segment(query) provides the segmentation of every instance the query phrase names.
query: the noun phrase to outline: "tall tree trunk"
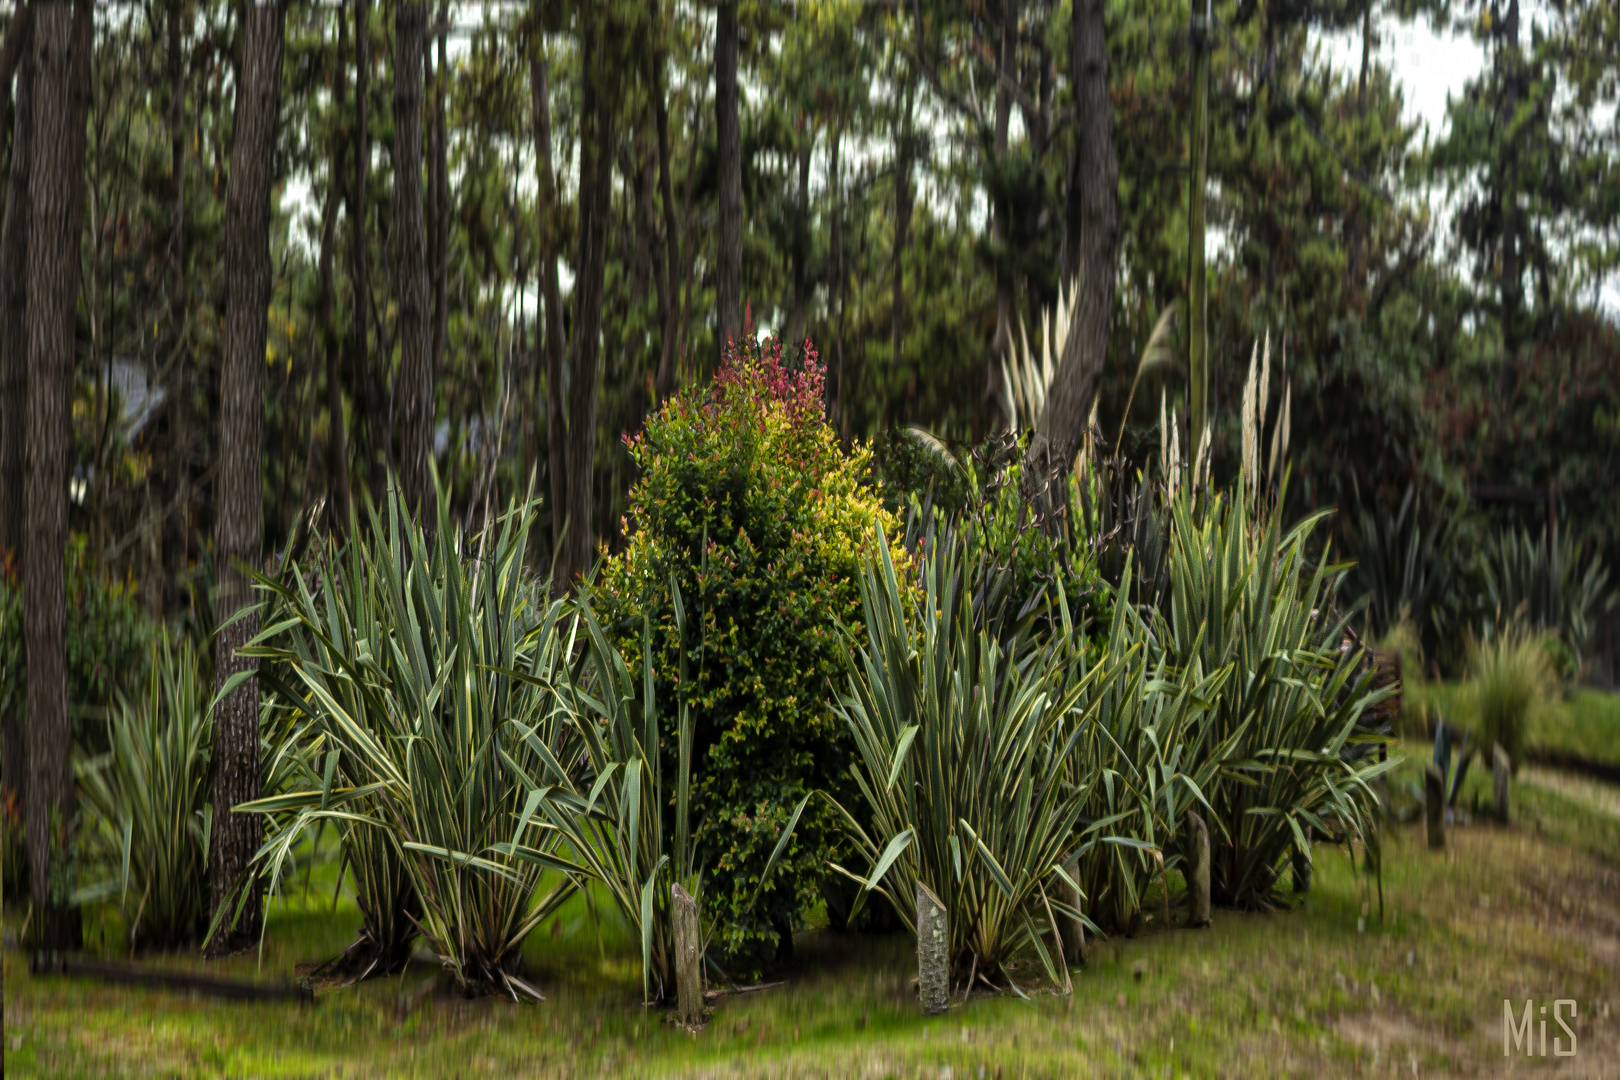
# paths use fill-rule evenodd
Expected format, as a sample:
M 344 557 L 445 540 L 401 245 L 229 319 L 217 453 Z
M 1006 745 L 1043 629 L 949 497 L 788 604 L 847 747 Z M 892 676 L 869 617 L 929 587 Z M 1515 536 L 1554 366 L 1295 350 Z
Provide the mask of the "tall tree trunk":
M 1118 178 L 1104 36 L 1104 0 L 1077 0 L 1072 61 L 1076 98 L 1076 138 L 1078 150 L 1074 181 L 1080 185 L 1081 222 L 1077 280 L 1069 333 L 1028 453 L 1034 467 L 1025 469 L 1027 491 L 1033 494 L 1066 473 L 1080 447 L 1105 359 L 1114 291 Z
M 380 491 L 382 459 L 388 436 L 380 398 L 372 384 L 368 347 L 371 318 L 367 230 L 371 144 L 369 124 L 370 44 L 369 0 L 355 0 L 355 89 L 352 190 L 348 193 L 346 210 L 350 229 L 350 275 L 354 309 L 350 322 L 350 376 L 356 414 L 364 424 L 364 469 L 362 479 L 373 493 Z
M 342 137 L 343 128 L 339 122 L 334 128 L 330 175 L 322 228 L 322 239 L 318 272 L 322 346 L 325 354 L 329 427 L 327 450 L 328 498 L 328 520 L 333 531 L 346 530 L 350 517 L 350 493 L 347 446 L 342 389 L 342 344 L 335 314 L 332 278 L 333 248 L 336 243 L 336 204 L 344 191 L 343 168 L 348 140 Z M 338 14 L 338 52 L 334 75 L 334 97 L 335 115 L 341 118 L 347 110 L 347 20 Z
M 680 237 L 671 173 L 671 157 L 668 127 L 668 107 L 664 84 L 665 53 L 661 44 L 653 49 L 651 87 L 658 146 L 660 194 L 663 206 L 666 270 L 665 275 L 669 284 L 671 299 L 664 326 L 656 385 L 656 398 L 661 402 L 677 389 L 677 341 L 679 334 L 681 305 L 678 301 L 681 262 Z
M 59 1 L 34 5 L 33 48 L 33 142 L 29 173 L 27 461 L 24 556 L 24 629 L 27 653 L 28 761 L 26 833 L 37 944 L 46 949 L 70 949 L 79 946 L 78 911 L 53 883 L 52 861 L 71 849 L 76 797 L 70 763 L 71 738 L 66 685 L 64 552 L 67 539 L 67 498 L 76 309 L 80 283 L 79 248 L 84 206 L 85 123 L 89 100 L 92 18 L 89 0 L 70 4 Z
M 841 439 L 847 442 L 849 432 L 845 381 L 845 350 L 843 334 L 844 296 L 844 265 L 843 193 L 841 173 L 841 146 L 845 120 L 841 110 L 832 135 L 829 151 L 829 193 L 831 201 L 830 215 L 829 260 L 831 268 L 831 298 L 833 330 L 833 355 L 836 372 L 832 385 L 828 414 L 839 430 Z
M 992 201 L 992 244 L 995 252 L 996 324 L 987 367 L 985 398 L 990 401 L 998 400 L 1000 365 L 1011 342 L 1011 322 L 1013 314 L 1013 283 L 1009 268 L 1010 206 L 1003 184 L 999 182 Z M 994 167 L 998 171 L 1004 167 L 1009 149 L 1010 120 L 1013 101 L 1011 87 L 1005 78 L 997 77 L 993 139 Z M 998 70 L 1009 78 L 1016 77 L 1016 68 L 1019 10 L 1018 0 L 1002 0 L 998 56 Z
M 531 90 L 537 170 L 537 206 L 539 275 L 544 311 L 544 336 L 542 345 L 545 357 L 549 487 L 554 559 L 561 557 L 568 517 L 567 409 L 565 368 L 567 363 L 557 258 L 559 241 L 557 194 L 551 151 L 552 137 L 549 104 L 549 66 L 542 37 L 531 45 Z
M 227 288 L 224 347 L 220 380 L 219 457 L 214 538 L 218 612 L 222 623 L 253 602 L 251 587 L 238 564 L 254 567 L 260 563 L 263 531 L 261 462 L 267 313 L 272 287 L 269 236 L 274 154 L 279 116 L 285 10 L 281 3 L 249 3 L 243 11 L 242 47 L 226 203 L 224 268 Z M 208 946 L 211 955 L 223 955 L 256 940 L 262 915 L 258 885 L 243 880 L 263 831 L 258 815 L 235 814 L 232 808 L 261 794 L 258 681 L 249 677 L 215 707 L 210 868 L 211 908 L 216 914 L 240 882 L 247 898 L 240 919 L 223 922 Z M 257 669 L 255 661 L 237 655 L 237 650 L 258 632 L 258 616 L 248 615 L 218 630 L 215 646 L 216 695 L 235 673 Z
M 434 502 L 429 466 L 434 418 L 430 338 L 431 334 L 423 214 L 421 109 L 423 70 L 424 11 L 420 0 L 400 0 L 396 9 L 393 112 L 394 130 L 394 236 L 397 246 L 398 332 L 400 343 L 400 365 L 397 398 L 400 404 L 399 484 L 407 505 L 427 519 Z
M 567 488 L 568 526 L 557 563 L 562 580 L 570 583 L 590 569 L 594 545 L 593 484 L 598 386 L 600 382 L 601 321 L 607 237 L 612 212 L 611 189 L 615 111 L 604 44 L 608 29 L 602 25 L 600 12 L 592 11 L 582 20 L 582 90 L 580 121 L 579 251 L 568 390 Z
M 795 346 L 802 346 L 806 338 L 807 311 L 809 300 L 809 266 L 812 231 L 809 185 L 810 166 L 814 140 L 814 126 L 811 117 L 805 117 L 803 139 L 797 155 L 797 189 L 795 203 L 797 222 L 793 252 L 792 276 L 793 294 L 788 340 Z
M 189 430 L 189 386 L 191 366 L 181 358 L 187 319 L 187 297 L 185 267 L 185 115 L 184 0 L 170 0 L 166 11 L 167 63 L 169 83 L 170 193 L 170 233 L 167 257 L 168 320 L 171 355 L 176 358 L 170 367 L 170 382 L 166 394 L 169 417 L 169 447 L 162 480 L 154 470 L 147 479 L 148 522 L 146 595 L 149 613 L 161 620 L 166 607 L 167 581 L 164 553 L 166 523 L 163 508 L 165 486 L 173 488 L 181 509 L 179 520 L 189 521 L 190 475 L 181 435 Z
M 661 354 L 658 374 L 662 374 L 664 358 L 670 351 L 669 329 L 674 322 L 673 278 L 664 238 L 661 234 L 657 204 L 659 192 L 659 174 L 662 164 L 658 146 L 656 117 L 650 130 L 644 126 L 638 133 L 638 208 L 640 219 L 637 225 L 641 245 L 649 264 L 654 287 L 658 322 L 662 330 Z M 638 417 L 645 414 L 639 394 L 635 411 Z M 654 400 L 659 400 L 655 375 Z
M 1498 197 L 1502 222 L 1501 287 L 1501 317 L 1504 351 L 1509 364 L 1515 362 L 1524 338 L 1523 262 L 1521 248 L 1524 216 L 1518 205 L 1519 187 L 1517 145 L 1506 133 L 1516 112 L 1520 97 L 1523 62 L 1519 49 L 1520 9 L 1518 0 L 1509 0 L 1505 17 L 1501 18 L 1496 60 L 1502 71 L 1502 99 L 1496 136 L 1499 166 Z
M 903 261 L 912 207 L 910 187 L 910 177 L 912 168 L 913 136 L 911 119 L 912 103 L 912 88 L 909 82 L 903 94 L 895 172 L 895 232 L 892 256 L 891 352 L 893 364 L 901 364 L 904 333 L 904 304 Z
M 16 55 L 11 154 L 3 227 L 0 231 L 0 317 L 5 321 L 0 333 L 0 564 L 21 565 L 26 517 L 24 491 L 25 463 L 27 456 L 28 374 L 27 274 L 32 115 L 34 105 L 32 46 L 28 33 L 31 8 L 21 8 L 8 29 L 5 51 Z M 24 801 L 27 787 L 26 745 L 22 711 L 1 715 L 4 786 Z M 10 90 L 10 79 L 0 84 Z
M 447 299 L 446 295 L 450 212 L 448 187 L 446 106 L 448 70 L 447 38 L 449 19 L 448 0 L 441 0 L 437 26 L 437 57 L 434 85 L 433 118 L 433 150 L 431 162 L 434 211 L 429 224 L 432 247 L 430 274 L 432 306 L 430 381 L 435 380 L 442 368 L 447 339 Z
M 742 224 L 741 159 L 738 81 L 739 30 L 736 2 L 722 2 L 718 9 L 715 54 L 715 87 L 717 118 L 719 207 L 717 267 L 718 330 L 721 345 L 729 338 L 740 338 L 742 326 L 741 274 L 742 270 Z

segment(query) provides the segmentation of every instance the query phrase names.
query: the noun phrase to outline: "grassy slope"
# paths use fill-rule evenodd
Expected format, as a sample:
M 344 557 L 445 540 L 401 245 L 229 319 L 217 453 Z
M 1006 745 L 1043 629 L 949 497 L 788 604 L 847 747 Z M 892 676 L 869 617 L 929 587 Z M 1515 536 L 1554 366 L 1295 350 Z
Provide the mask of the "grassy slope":
M 907 939 L 807 935 L 785 987 L 724 1001 L 701 1036 L 686 1036 L 636 1004 L 640 976 L 622 928 L 577 901 L 537 934 L 526 954 L 549 1001 L 531 1006 L 428 998 L 406 1014 L 400 997 L 428 979 L 426 968 L 325 996 L 313 1007 L 227 1004 L 76 980 L 32 979 L 15 951 L 5 956 L 7 1062 L 14 1076 L 460 1076 L 491 1075 L 920 1076 L 990 1076 L 1343 1074 L 1364 1071 L 1476 1073 L 1501 1069 L 1501 999 L 1576 997 L 1580 1051 L 1572 1075 L 1598 1074 L 1620 1057 L 1620 819 L 1553 791 L 1522 783 L 1514 792 L 1522 823 L 1506 830 L 1484 825 L 1455 829 L 1445 855 L 1428 853 L 1412 828 L 1396 831 L 1385 877 L 1386 918 L 1379 923 L 1376 897 L 1339 851 L 1319 847 L 1316 890 L 1300 910 L 1263 916 L 1218 912 L 1213 930 L 1157 932 L 1097 946 L 1089 968 L 1074 975 L 1074 996 L 978 997 L 938 1020 L 922 1020 L 907 989 L 916 962 Z M 290 974 L 295 963 L 334 954 L 354 925 L 353 909 L 342 903 L 336 917 L 310 909 L 278 911 L 267 940 L 264 974 Z M 251 957 L 225 964 L 251 974 Z

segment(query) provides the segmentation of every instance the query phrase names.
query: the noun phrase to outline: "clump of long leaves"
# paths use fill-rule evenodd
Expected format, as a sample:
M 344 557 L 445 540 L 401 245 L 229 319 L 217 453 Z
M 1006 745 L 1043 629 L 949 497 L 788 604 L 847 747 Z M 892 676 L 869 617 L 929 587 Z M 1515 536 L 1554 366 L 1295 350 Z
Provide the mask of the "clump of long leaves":
M 1556 678 L 1542 637 L 1521 624 L 1507 624 L 1485 638 L 1471 638 L 1468 644 L 1469 679 L 1466 685 L 1479 719 L 1485 747 L 1500 744 L 1516 769 L 1524 760 L 1525 736 L 1532 708 L 1552 691 Z
M 1310 834 L 1349 843 L 1377 844 L 1370 780 L 1396 763 L 1378 763 L 1370 752 L 1377 735 L 1359 728 L 1365 710 L 1389 692 L 1372 688 L 1372 670 L 1361 663 L 1361 652 L 1343 648 L 1345 624 L 1328 613 L 1342 569 L 1310 558 L 1306 547 L 1322 514 L 1309 517 L 1284 533 L 1277 511 L 1253 519 L 1247 498 L 1213 498 L 1197 508 L 1184 493 L 1174 500 L 1168 658 L 1175 667 L 1205 672 L 1232 671 L 1210 709 L 1205 746 L 1219 749 L 1218 767 L 1203 789 L 1215 811 L 1212 824 L 1212 891 L 1219 903 L 1263 909 L 1273 904 L 1280 863 L 1292 848 L 1308 849 Z
M 660 749 L 665 735 L 660 729 L 648 628 L 644 623 L 641 672 L 632 672 L 597 620 L 585 596 L 578 604 L 574 626 L 585 625 L 587 646 L 566 691 L 584 768 L 576 771 L 555 757 L 529 782 L 536 830 L 566 840 L 575 877 L 601 883 L 642 946 L 643 998 L 648 1002 L 673 999 L 675 950 L 671 918 L 671 886 L 679 884 L 699 898 L 702 882 L 693 869 L 689 815 L 693 724 L 684 703 L 677 721 L 678 775 L 665 777 Z M 557 865 L 555 853 L 525 844 L 517 837 L 502 850 L 537 865 Z M 672 591 L 678 633 L 684 631 L 684 613 L 678 588 Z M 674 836 L 666 835 L 664 816 L 673 803 Z M 681 676 L 684 685 L 687 665 L 681 650 Z M 536 682 L 534 674 L 522 673 L 523 681 Z
M 556 837 L 545 834 L 520 857 L 512 845 L 526 834 L 540 801 L 529 778 L 567 770 L 559 763 L 577 758 L 567 701 L 568 601 L 546 601 L 544 588 L 525 578 L 524 557 L 532 507 L 514 507 L 484 530 L 471 551 L 451 522 L 442 492 L 433 538 L 405 514 L 391 491 L 385 521 L 373 511 L 369 536 L 352 538 L 344 558 L 289 573 L 287 584 L 258 579 L 275 600 L 269 624 L 249 651 L 288 673 L 275 688 L 308 718 L 297 736 L 320 784 L 278 793 L 237 810 L 280 814 L 258 856 L 274 884 L 295 842 L 316 822 L 330 822 L 345 831 L 351 870 L 366 861 L 400 870 L 392 918 L 407 918 L 464 992 L 539 996 L 518 974 L 519 945 L 577 886 L 571 862 L 551 858 Z M 563 871 L 556 885 L 538 902 L 535 896 L 548 865 Z M 388 888 L 373 882 L 380 904 Z M 410 906 L 397 902 L 408 888 Z
M 1066 722 L 1079 690 L 1065 681 L 1074 636 L 1048 635 L 1043 643 L 1033 632 L 1029 606 L 1014 615 L 1003 608 L 1006 575 L 986 565 L 968 530 L 942 530 L 931 538 L 918 566 L 919 582 L 901 582 L 885 538 L 875 537 L 876 557 L 866 560 L 860 582 L 867 641 L 838 709 L 852 732 L 860 756 L 851 769 L 870 811 L 869 825 L 841 806 L 853 846 L 869 865 L 864 877 L 835 866 L 861 884 L 857 907 L 872 890 L 887 897 L 905 924 L 915 932 L 917 883 L 927 885 L 948 909 L 951 953 L 959 978 L 998 974 L 1011 982 L 1006 963 L 1023 947 L 1036 953 L 1055 982 L 1059 975 L 1046 940 L 1056 934 L 1054 891 L 1079 818 L 1083 791 L 1065 779 L 1077 732 Z
M 1147 620 L 1157 616 L 1150 607 L 1146 619 L 1123 594 L 1115 606 L 1105 649 L 1094 657 L 1082 651 L 1077 658 L 1083 667 L 1074 715 L 1079 735 L 1070 756 L 1072 781 L 1084 794 L 1076 876 L 1086 899 L 1086 909 L 1095 925 L 1129 929 L 1142 911 L 1144 890 L 1185 858 L 1175 842 L 1190 809 L 1209 806 L 1203 794 L 1234 747 L 1234 735 L 1214 744 L 1212 725 L 1203 721 L 1231 675 L 1229 666 L 1207 673 L 1197 664 L 1178 670 L 1169 666 L 1161 639 Z
M 1393 513 L 1388 507 L 1362 501 L 1359 485 L 1354 489 L 1356 512 L 1346 523 L 1356 562 L 1345 583 L 1350 596 L 1362 606 L 1364 626 L 1372 639 L 1382 638 L 1405 621 L 1411 625 L 1425 654 L 1443 653 L 1445 644 L 1455 637 L 1468 609 L 1465 584 L 1468 578 L 1465 554 L 1469 547 L 1470 524 L 1463 505 L 1421 497 L 1416 485 L 1409 485 Z
M 1583 555 L 1576 540 L 1566 531 L 1550 542 L 1544 532 L 1539 538 L 1524 530 L 1506 529 L 1487 537 L 1480 552 L 1479 571 L 1487 612 L 1483 623 L 1511 636 L 1511 623 L 1524 622 L 1534 629 L 1558 636 L 1571 655 L 1571 674 L 1578 674 L 1588 654 L 1592 634 L 1614 598 L 1607 587 L 1609 575 L 1599 554 Z
M 80 766 L 78 778 L 91 825 L 87 839 L 100 864 L 111 873 L 98 891 L 115 894 L 129 930 L 131 949 L 174 947 L 197 941 L 207 925 L 211 727 L 207 680 L 200 670 L 196 651 L 188 638 L 173 646 L 162 634 L 154 645 L 145 691 L 133 700 L 120 697 L 107 725 L 109 751 Z

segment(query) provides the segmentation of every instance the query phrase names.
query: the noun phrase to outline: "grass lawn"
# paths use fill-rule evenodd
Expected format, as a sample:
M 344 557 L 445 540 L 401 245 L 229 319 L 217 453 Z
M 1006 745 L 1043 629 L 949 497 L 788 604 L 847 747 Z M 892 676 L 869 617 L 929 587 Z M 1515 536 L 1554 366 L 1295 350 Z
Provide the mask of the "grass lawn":
M 329 1077 L 416 1076 L 994 1077 L 1497 1074 L 1512 1066 L 1518 1073 L 1613 1077 L 1620 1069 L 1620 815 L 1607 789 L 1588 790 L 1536 772 L 1515 785 L 1516 824 L 1455 827 L 1445 853 L 1430 853 L 1413 827 L 1395 829 L 1387 857 L 1382 922 L 1371 885 L 1337 849 L 1318 847 L 1315 891 L 1295 910 L 1260 916 L 1217 911 L 1212 930 L 1163 929 L 1156 918 L 1138 938 L 1099 943 L 1068 997 L 1029 985 L 1030 998 L 977 996 L 937 1020 L 920 1017 L 910 986 L 916 955 L 904 934 L 878 938 L 813 931 L 802 936 L 782 987 L 720 1000 L 706 1031 L 692 1037 L 640 1005 L 636 954 L 615 919 L 576 900 L 528 942 L 526 965 L 548 1000 L 534 1006 L 411 994 L 433 981 L 429 967 L 320 996 L 314 1005 L 237 1004 L 73 979 L 30 977 L 20 952 L 5 953 L 7 1063 L 13 1076 L 136 1076 Z M 357 920 L 346 900 L 333 913 L 325 900 L 277 907 L 267 937 L 262 975 L 273 978 L 340 951 Z M 1503 998 L 1578 1001 L 1576 1058 L 1502 1058 Z M 210 966 L 248 975 L 256 969 L 250 955 Z

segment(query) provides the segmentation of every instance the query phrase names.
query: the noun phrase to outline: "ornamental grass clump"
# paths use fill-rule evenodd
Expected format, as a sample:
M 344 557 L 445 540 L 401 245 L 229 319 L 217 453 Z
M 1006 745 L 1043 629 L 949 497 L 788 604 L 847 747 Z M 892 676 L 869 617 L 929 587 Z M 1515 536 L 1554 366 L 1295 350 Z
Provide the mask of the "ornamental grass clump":
M 1471 638 L 1468 645 L 1468 694 L 1473 703 L 1486 749 L 1497 743 L 1507 752 L 1515 772 L 1524 759 L 1525 734 L 1532 709 L 1553 691 L 1557 681 L 1544 638 L 1520 624 L 1509 624 L 1485 639 Z
M 200 669 L 197 653 L 189 639 L 173 645 L 162 635 L 152 648 L 144 692 L 132 698 L 120 696 L 106 726 L 109 751 L 78 766 L 78 778 L 87 816 L 87 846 L 104 879 L 95 892 L 114 895 L 128 929 L 131 951 L 173 948 L 198 942 L 206 928 L 209 897 L 207 870 L 212 732 L 208 702 L 209 682 Z
M 1074 635 L 1035 636 L 1029 609 L 1014 613 L 1003 604 L 1009 573 L 987 565 L 969 530 L 944 529 L 929 538 L 914 581 L 906 580 L 881 536 L 860 580 L 866 638 L 839 708 L 859 754 L 852 769 L 863 805 L 838 803 L 865 874 L 842 869 L 860 884 L 859 905 L 873 891 L 886 897 L 907 927 L 917 932 L 917 884 L 926 885 L 947 909 L 954 982 L 969 986 L 979 976 L 1012 984 L 1009 963 L 1021 950 L 1037 955 L 1053 981 L 1060 981 L 1052 943 L 1058 939 L 1064 862 L 1074 844 L 1084 790 L 1066 775 L 1080 731 L 1071 717 L 1080 689 L 1066 679 Z
M 305 721 L 292 729 L 311 782 L 236 809 L 277 815 L 257 859 L 274 884 L 295 842 L 315 823 L 331 823 L 343 830 L 351 870 L 367 862 L 399 874 L 393 882 L 367 881 L 377 907 L 367 915 L 374 950 L 394 950 L 406 924 L 421 936 L 463 993 L 539 997 L 518 971 L 521 942 L 578 886 L 573 863 L 554 857 L 557 834 L 537 827 L 537 778 L 568 770 L 581 757 L 565 687 L 572 621 L 567 600 L 548 601 L 545 586 L 528 578 L 523 567 L 532 507 L 516 506 L 476 536 L 465 537 L 452 525 L 442 492 L 432 539 L 389 491 L 386 522 L 373 511 L 369 535 L 354 528 L 346 553 L 289 571 L 284 584 L 259 577 L 274 603 L 251 653 L 268 662 L 261 675 Z M 548 891 L 539 890 L 548 868 L 561 871 Z
M 1219 758 L 1214 775 L 1202 788 L 1212 806 L 1212 892 L 1217 902 L 1256 910 L 1274 906 L 1281 863 L 1294 849 L 1308 853 L 1311 835 L 1343 842 L 1377 843 L 1371 820 L 1377 801 L 1368 783 L 1396 762 L 1378 763 L 1372 743 L 1387 737 L 1360 726 L 1367 709 L 1388 694 L 1372 687 L 1373 673 L 1358 650 L 1345 649 L 1345 623 L 1330 612 L 1342 568 L 1309 557 L 1308 544 L 1320 513 L 1283 532 L 1277 510 L 1252 518 L 1249 496 L 1195 498 L 1182 493 L 1173 502 L 1167 660 L 1180 669 L 1201 672 L 1231 671 L 1210 709 L 1204 745 Z
M 766 880 L 769 857 L 797 805 L 813 790 L 852 794 L 846 769 L 853 745 L 830 707 L 830 685 L 840 674 L 847 645 L 841 623 L 859 624 L 858 562 L 875 534 L 896 535 L 899 529 L 869 482 L 870 450 L 858 443 L 847 453 L 823 417 L 822 367 L 808 344 L 797 361 L 783 356 L 780 343 L 729 346 L 712 384 L 695 386 L 668 400 L 626 444 L 641 474 L 630 493 L 626 550 L 603 566 L 592 600 L 630 672 L 640 671 L 645 624 L 661 731 L 673 731 L 683 708 L 690 716 L 693 865 L 704 871 L 706 915 L 714 919 L 716 952 L 736 975 L 757 971 L 791 945 L 793 929 L 816 903 L 826 865 L 841 839 L 836 817 L 821 800 L 805 812 L 775 873 Z M 666 777 L 678 771 L 677 748 L 666 738 L 661 750 Z M 674 831 L 673 789 L 665 785 L 663 831 Z M 676 619 L 676 594 L 684 598 L 687 619 Z

